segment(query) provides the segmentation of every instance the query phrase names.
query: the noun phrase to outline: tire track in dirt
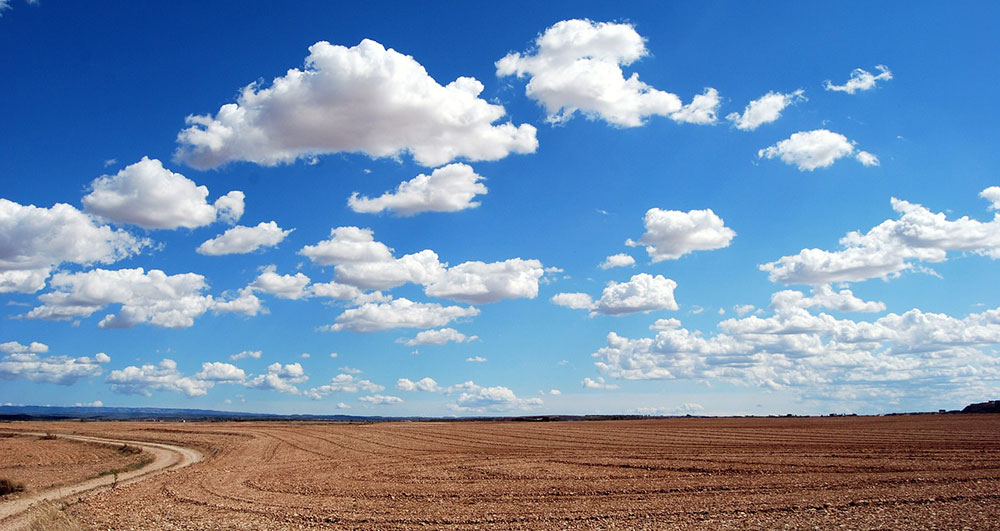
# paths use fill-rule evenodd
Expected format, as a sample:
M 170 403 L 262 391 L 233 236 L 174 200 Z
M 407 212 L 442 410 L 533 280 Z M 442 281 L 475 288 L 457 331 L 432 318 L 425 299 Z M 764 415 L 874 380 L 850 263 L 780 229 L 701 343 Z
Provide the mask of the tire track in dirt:
M 114 439 L 80 435 L 61 434 L 56 437 L 83 442 L 116 446 L 121 445 L 130 445 L 139 447 L 153 457 L 152 462 L 139 469 L 119 474 L 115 477 L 108 475 L 87 480 L 76 484 L 48 489 L 35 493 L 31 493 L 16 499 L 0 503 L 0 527 L 15 527 L 22 523 L 20 518 L 35 504 L 48 501 L 56 501 L 75 496 L 79 497 L 92 494 L 113 486 L 122 486 L 141 481 L 162 472 L 179 469 L 201 461 L 204 455 L 197 450 L 169 444 L 130 440 Z M 22 433 L 31 436 L 42 436 L 47 434 L 41 433 Z

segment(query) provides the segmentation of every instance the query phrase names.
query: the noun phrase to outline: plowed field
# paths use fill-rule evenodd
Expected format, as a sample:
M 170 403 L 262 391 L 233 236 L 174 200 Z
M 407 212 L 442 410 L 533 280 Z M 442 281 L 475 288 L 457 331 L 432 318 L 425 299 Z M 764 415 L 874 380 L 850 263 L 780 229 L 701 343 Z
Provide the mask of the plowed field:
M 686 418 L 658 420 L 532 423 L 526 422 L 453 422 L 346 424 L 274 423 L 22 423 L 0 425 L 0 430 L 59 431 L 195 446 L 207 455 L 203 462 L 72 503 L 67 512 L 85 525 L 101 529 L 290 529 L 314 527 L 385 529 L 420 527 L 462 529 L 493 528 L 556 529 L 776 528 L 995 529 L 1000 521 L 1000 415 L 921 415 L 885 417 L 731 419 Z

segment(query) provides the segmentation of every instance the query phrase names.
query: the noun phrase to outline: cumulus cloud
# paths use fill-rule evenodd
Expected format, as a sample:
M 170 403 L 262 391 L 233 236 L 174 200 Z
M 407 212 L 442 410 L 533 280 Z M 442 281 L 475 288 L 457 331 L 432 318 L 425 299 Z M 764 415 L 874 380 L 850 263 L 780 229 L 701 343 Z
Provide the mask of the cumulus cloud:
M 693 210 L 686 212 L 651 208 L 645 213 L 644 220 L 646 231 L 638 241 L 628 239 L 625 244 L 632 247 L 645 246 L 647 253 L 653 262 L 677 259 L 693 251 L 717 249 L 727 247 L 736 234 L 731 228 L 725 226 L 724 221 L 710 209 L 700 210 Z
M 50 383 L 62 385 L 71 385 L 82 379 L 98 376 L 102 373 L 102 366 L 110 361 L 110 357 L 103 353 L 97 353 L 94 357 L 38 356 L 48 351 L 48 347 L 41 343 L 33 342 L 29 345 L 22 345 L 16 342 L 8 342 L 0 345 L 0 351 L 6 354 L 0 358 L 0 378 L 5 380 L 22 379 L 37 383 Z
M 253 351 L 245 350 L 233 355 L 230 355 L 230 360 L 234 361 L 247 358 L 260 359 L 262 355 L 262 351 L 258 350 Z
M 780 118 L 782 111 L 787 107 L 801 101 L 806 101 L 804 90 L 800 89 L 790 93 L 769 92 L 763 96 L 749 103 L 742 114 L 734 112 L 727 115 L 726 119 L 732 122 L 737 129 L 751 131 L 764 124 L 773 122 Z
M 883 302 L 865 301 L 855 296 L 851 290 L 847 289 L 836 291 L 828 284 L 813 287 L 811 291 L 812 295 L 807 297 L 804 293 L 796 290 L 786 290 L 775 293 L 771 298 L 771 307 L 780 310 L 785 310 L 789 308 L 809 308 L 818 307 L 843 312 L 857 312 L 876 313 L 885 311 L 886 306 Z
M 719 322 L 717 333 L 711 336 L 684 328 L 677 319 L 659 320 L 652 326 L 654 337 L 631 339 L 610 332 L 606 346 L 594 353 L 596 367 L 605 375 L 623 379 L 684 379 L 793 390 L 814 396 L 870 395 L 886 401 L 907 395 L 933 398 L 968 385 L 1000 381 L 1000 363 L 994 352 L 1000 343 L 1000 307 L 960 318 L 913 309 L 901 314 L 891 313 L 873 321 L 857 321 L 809 311 L 804 304 L 778 304 L 772 304 L 774 314 L 765 318 L 756 315 Z M 774 295 L 777 301 L 787 298 L 787 292 Z M 798 302 L 811 298 L 801 293 Z
M 948 251 L 969 252 L 996 259 L 1000 257 L 1000 214 L 995 215 L 993 221 L 983 222 L 964 216 L 952 221 L 947 219 L 945 213 L 935 213 L 918 204 L 892 198 L 891 206 L 899 215 L 898 219 L 886 220 L 866 233 L 850 232 L 840 240 L 841 250 L 802 249 L 799 253 L 759 266 L 762 271 L 768 272 L 771 281 L 789 284 L 820 284 L 861 281 L 872 278 L 892 278 L 907 270 L 914 269 L 919 262 L 937 263 L 947 260 Z
M 366 392 L 377 393 L 383 391 L 385 387 L 364 379 L 360 379 L 350 374 L 339 374 L 331 379 L 330 383 L 325 385 L 310 389 L 304 393 L 311 399 L 317 400 L 334 393 L 356 393 L 360 391 Z
M 299 362 L 283 365 L 276 362 L 267 367 L 267 373 L 250 377 L 244 384 L 248 388 L 264 390 L 272 390 L 289 394 L 300 394 L 300 390 L 293 384 L 306 382 L 308 378 Z
M 618 389 L 619 385 L 606 383 L 604 377 L 599 377 L 595 380 L 587 377 L 582 381 L 582 386 L 587 389 L 596 389 L 611 390 Z
M 492 411 L 530 410 L 544 406 L 541 398 L 519 398 L 511 389 L 502 386 L 484 387 L 476 385 L 472 381 L 465 383 L 466 390 L 462 391 L 455 402 L 448 405 L 452 409 L 458 411 L 473 411 L 477 412 Z
M 115 175 L 105 175 L 94 180 L 91 184 L 92 191 L 82 198 L 84 209 L 89 212 L 120 223 L 136 225 L 148 229 L 175 229 L 180 227 L 193 228 L 210 224 L 219 219 L 232 224 L 242 216 L 244 209 L 244 193 L 239 191 L 232 191 L 210 204 L 206 200 L 210 191 L 204 186 L 199 186 L 184 176 L 166 169 L 159 160 L 143 157 L 140 161 L 124 168 Z
M 539 280 L 545 272 L 540 261 L 515 258 L 500 262 L 487 263 L 476 261 L 466 262 L 447 269 L 442 274 L 427 285 L 425 291 L 427 295 L 476 304 L 484 304 L 510 298 L 535 298 L 538 293 Z
M 598 314 L 621 315 L 665 309 L 674 310 L 678 309 L 673 293 L 677 283 L 660 275 L 653 276 L 645 273 L 635 275 L 627 282 L 609 282 L 602 292 L 601 298 L 595 301 L 586 293 L 561 293 L 552 297 L 551 302 L 574 309 L 589 309 L 592 316 Z
M 127 328 L 142 323 L 171 328 L 186 328 L 192 326 L 195 319 L 209 310 L 217 312 L 232 312 L 255 315 L 260 311 L 259 301 L 251 294 L 243 293 L 235 300 L 216 299 L 203 293 L 208 287 L 203 276 L 193 273 L 170 275 L 155 269 L 146 272 L 141 268 L 116 270 L 96 269 L 78 273 L 59 273 L 53 276 L 51 283 L 54 290 L 37 297 L 43 304 L 32 309 L 24 317 L 31 319 L 68 320 L 86 317 L 109 305 L 121 304 L 118 314 L 108 314 L 97 325 L 103 328 Z
M 215 385 L 215 381 L 197 379 L 183 376 L 177 368 L 176 362 L 170 359 L 164 359 L 157 365 L 128 366 L 123 369 L 112 371 L 106 379 L 112 390 L 119 393 L 147 396 L 151 396 L 152 391 L 180 392 L 189 397 L 203 396 Z
M 67 204 L 56 204 L 50 208 L 44 208 L 21 204 L 0 198 L 0 293 L 15 292 L 32 293 L 44 288 L 46 280 L 53 269 L 63 263 L 72 263 L 84 265 L 99 263 L 109 264 L 136 254 L 150 244 L 149 240 L 138 238 L 123 230 L 100 224 L 90 216 Z
M 221 362 L 207 362 L 202 364 L 202 369 L 194 376 L 196 379 L 221 383 L 236 383 L 243 382 L 246 378 L 246 373 L 241 369 L 232 364 Z
M 419 345 L 443 345 L 449 342 L 462 343 L 470 342 L 478 340 L 478 336 L 468 336 L 452 328 L 444 328 L 440 329 L 420 331 L 415 337 L 405 341 L 405 344 L 412 346 Z
M 387 405 L 398 404 L 404 401 L 400 398 L 395 396 L 391 396 L 375 394 L 376 395 L 364 396 L 361 397 L 357 400 L 373 405 Z
M 405 378 L 401 378 L 397 380 L 396 388 L 402 391 L 412 392 L 414 391 L 437 392 L 444 392 L 445 390 L 433 379 L 429 377 L 426 377 L 415 382 Z
M 259 291 L 277 296 L 281 298 L 294 300 L 309 296 L 305 289 L 310 282 L 310 278 L 300 272 L 293 275 L 281 275 L 276 273 L 276 266 L 271 265 L 266 267 L 250 286 Z
M 630 267 L 635 265 L 635 260 L 632 256 L 622 253 L 609 256 L 600 264 L 600 268 L 605 270 L 617 267 Z
M 409 152 L 417 163 L 430 167 L 443 165 L 457 158 L 472 160 L 497 160 L 511 153 L 533 153 L 537 148 L 536 128 L 527 124 L 516 126 L 509 122 L 494 126 L 506 113 L 503 107 L 479 98 L 484 86 L 474 78 L 461 77 L 444 86 L 437 83 L 416 60 L 365 38 L 359 45 L 349 48 L 322 41 L 310 46 L 304 69 L 293 68 L 266 87 L 251 84 L 243 88 L 236 103 L 224 104 L 215 115 L 188 116 L 189 127 L 179 133 L 176 158 L 200 170 L 239 160 L 270 166 L 323 154 L 355 151 L 373 157 L 395 157 Z
M 374 332 L 398 328 L 430 328 L 444 326 L 456 319 L 478 315 L 479 311 L 476 307 L 445 306 L 435 303 L 418 303 L 405 298 L 397 298 L 385 303 L 367 303 L 355 308 L 345 310 L 328 329 L 333 331 L 348 330 L 356 332 Z
M 498 76 L 528 77 L 526 95 L 542 104 L 548 114 L 547 121 L 554 124 L 566 122 L 578 112 L 591 119 L 600 119 L 620 127 L 634 127 L 642 125 L 647 117 L 655 115 L 669 116 L 680 122 L 711 123 L 715 121 L 715 110 L 718 105 L 718 93 L 713 89 L 706 89 L 705 93 L 694 98 L 691 104 L 683 107 L 679 97 L 674 94 L 656 89 L 639 80 L 637 72 L 626 78 L 622 69 L 648 54 L 644 40 L 630 24 L 600 22 L 576 19 L 557 22 L 537 38 L 534 50 L 524 53 L 511 53 L 495 63 Z
M 829 167 L 837 160 L 843 157 L 853 155 L 855 159 L 865 166 L 879 166 L 879 159 L 874 155 L 865 151 L 856 150 L 854 143 L 850 141 L 843 135 L 823 129 L 793 133 L 788 139 L 783 140 L 772 146 L 759 150 L 758 157 L 770 159 L 778 157 L 787 164 L 794 165 L 801 171 L 812 171 L 818 168 Z
M 500 262 L 489 263 L 470 261 L 449 268 L 447 263 L 442 263 L 434 251 L 427 249 L 398 258 L 394 258 L 392 249 L 375 239 L 372 230 L 355 227 L 339 227 L 331 230 L 331 238 L 303 248 L 300 253 L 319 265 L 335 265 L 335 275 L 338 282 L 364 289 L 389 289 L 408 283 L 424 285 L 426 295 L 479 304 L 491 303 L 508 298 L 533 298 L 537 296 L 539 279 L 546 273 L 540 261 L 515 258 Z
M 824 84 L 825 89 L 829 91 L 837 91 L 852 94 L 859 91 L 868 91 L 876 86 L 877 81 L 883 80 L 887 81 L 892 79 L 892 72 L 884 65 L 876 65 L 876 68 L 880 73 L 876 75 L 860 68 L 855 69 L 851 74 L 849 79 L 844 85 L 835 85 L 828 79 Z
M 992 186 L 985 189 L 980 193 L 980 197 L 984 198 L 992 203 L 990 207 L 991 210 L 1000 210 L 1000 186 Z
M 294 229 L 284 230 L 279 227 L 275 221 L 261 223 L 254 227 L 236 226 L 226 230 L 223 234 L 202 243 L 196 250 L 199 254 L 214 256 L 234 254 L 244 254 L 253 252 L 263 247 L 274 247 L 286 238 Z
M 452 212 L 479 207 L 481 203 L 473 200 L 477 195 L 487 194 L 488 188 L 482 183 L 483 177 L 475 173 L 472 167 L 465 164 L 457 163 L 436 169 L 429 175 L 421 174 L 413 179 L 401 183 L 394 192 L 387 192 L 376 198 L 360 197 L 356 191 L 348 200 L 348 205 L 353 211 L 363 213 L 379 213 L 385 211 L 391 211 L 401 216 L 409 216 L 424 212 Z

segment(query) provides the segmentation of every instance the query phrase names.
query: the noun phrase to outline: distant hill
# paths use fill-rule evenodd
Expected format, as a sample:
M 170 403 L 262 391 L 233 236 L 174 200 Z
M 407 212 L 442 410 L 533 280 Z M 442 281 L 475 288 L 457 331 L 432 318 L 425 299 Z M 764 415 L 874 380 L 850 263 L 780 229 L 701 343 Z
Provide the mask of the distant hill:
M 985 402 L 971 404 L 965 407 L 962 411 L 962 413 L 1000 413 L 1000 400 L 994 400 Z
M 43 420 L 66 419 L 119 420 L 151 419 L 156 420 L 311 420 L 364 422 L 394 420 L 399 418 L 372 416 L 331 415 L 282 415 L 195 409 L 111 407 L 5 406 L 0 406 L 0 420 Z

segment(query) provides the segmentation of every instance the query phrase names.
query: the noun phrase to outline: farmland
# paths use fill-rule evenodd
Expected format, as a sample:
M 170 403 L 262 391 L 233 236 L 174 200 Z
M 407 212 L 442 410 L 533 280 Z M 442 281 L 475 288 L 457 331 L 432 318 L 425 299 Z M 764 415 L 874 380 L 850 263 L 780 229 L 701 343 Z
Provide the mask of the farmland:
M 102 422 L 19 422 L 0 425 L 0 432 L 47 432 L 164 443 L 198 450 L 205 460 L 121 487 L 82 497 L 65 507 L 68 515 L 88 528 L 185 529 L 290 529 L 320 527 L 371 529 L 426 527 L 459 529 L 496 528 L 552 529 L 571 528 L 830 528 L 990 528 L 1000 516 L 1000 415 L 904 415 L 885 417 L 799 418 L 689 418 L 579 422 L 394 422 L 368 424 L 268 422 L 180 423 Z M 16 452 L 0 451 L 0 458 L 11 462 Z M 61 456 L 68 470 L 81 464 Z M 0 462 L 0 470 L 16 468 L 16 463 Z M 90 445 L 77 444 L 79 452 L 94 452 Z M 2 438 L 0 448 L 16 439 Z

